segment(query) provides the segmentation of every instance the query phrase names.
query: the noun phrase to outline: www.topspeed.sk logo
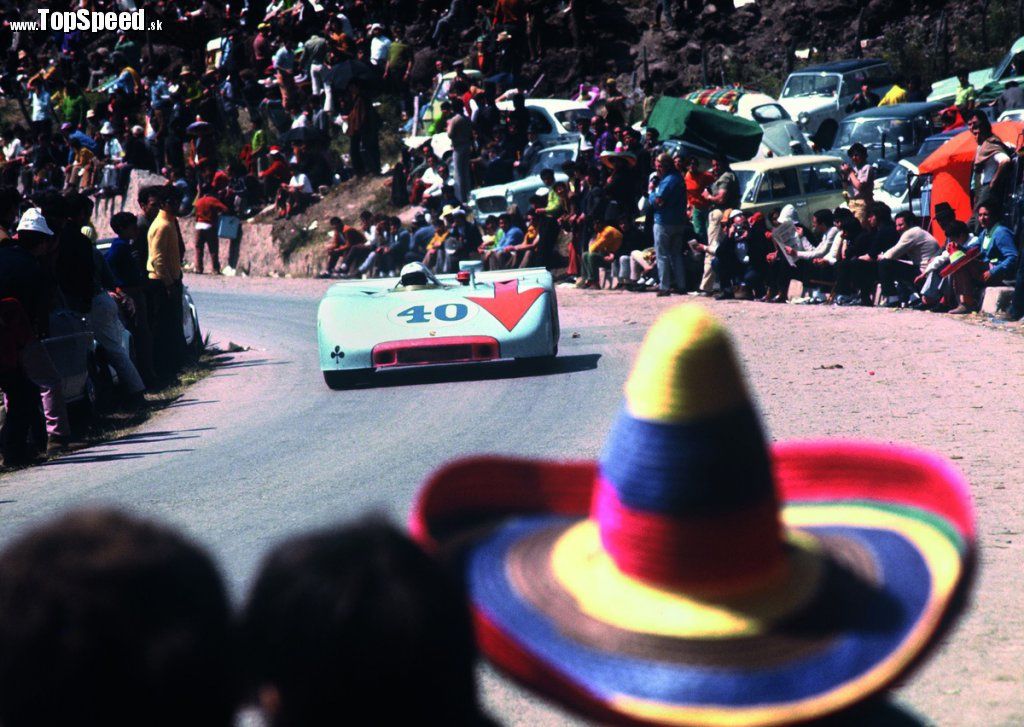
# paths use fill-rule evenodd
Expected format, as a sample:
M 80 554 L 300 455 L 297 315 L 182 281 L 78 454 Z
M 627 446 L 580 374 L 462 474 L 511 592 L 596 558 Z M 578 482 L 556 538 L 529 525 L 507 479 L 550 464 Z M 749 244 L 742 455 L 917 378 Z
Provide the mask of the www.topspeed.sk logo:
M 145 18 L 145 10 L 141 9 L 131 12 L 97 12 L 84 9 L 72 12 L 64 11 L 54 11 L 47 9 L 38 9 L 38 21 L 11 21 L 11 30 L 33 30 L 67 32 L 73 31 L 94 32 L 142 30 L 162 30 L 162 21 L 158 20 L 152 22 L 147 26 Z

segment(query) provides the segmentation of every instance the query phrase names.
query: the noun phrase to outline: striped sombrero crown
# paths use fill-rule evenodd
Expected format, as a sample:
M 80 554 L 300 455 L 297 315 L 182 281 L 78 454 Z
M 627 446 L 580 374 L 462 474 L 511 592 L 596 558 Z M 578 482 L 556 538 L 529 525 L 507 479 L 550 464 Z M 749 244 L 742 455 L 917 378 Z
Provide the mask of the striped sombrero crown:
M 651 328 L 625 388 L 625 405 L 616 420 L 600 462 L 591 515 L 598 522 L 603 545 L 622 573 L 665 588 L 720 592 L 755 584 L 780 566 L 783 552 L 777 504 L 764 436 L 727 336 L 721 324 L 698 306 L 680 306 L 665 313 Z

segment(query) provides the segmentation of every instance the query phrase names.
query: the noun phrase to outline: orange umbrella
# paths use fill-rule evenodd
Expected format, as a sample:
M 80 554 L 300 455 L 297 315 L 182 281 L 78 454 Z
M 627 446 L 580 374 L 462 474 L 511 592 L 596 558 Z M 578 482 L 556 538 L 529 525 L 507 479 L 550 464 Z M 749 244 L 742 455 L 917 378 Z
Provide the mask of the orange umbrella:
M 973 212 L 971 205 L 970 192 L 971 175 L 974 159 L 978 145 L 971 131 L 964 131 L 941 146 L 920 164 L 919 173 L 932 175 L 931 205 L 930 214 L 933 220 L 935 205 L 945 201 L 952 206 L 957 218 L 964 221 L 970 218 Z M 1007 121 L 993 124 L 993 132 L 1013 149 L 1017 148 L 1020 138 L 1024 132 L 1024 122 Z M 940 242 L 944 242 L 944 234 L 939 226 L 932 224 L 932 231 Z

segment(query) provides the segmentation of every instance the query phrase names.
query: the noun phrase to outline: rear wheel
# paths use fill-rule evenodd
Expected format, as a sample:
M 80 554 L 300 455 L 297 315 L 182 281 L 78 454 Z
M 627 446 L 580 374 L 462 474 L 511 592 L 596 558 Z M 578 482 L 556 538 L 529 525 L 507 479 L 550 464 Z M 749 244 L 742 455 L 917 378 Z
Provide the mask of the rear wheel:
M 348 370 L 344 371 L 323 371 L 324 380 L 328 387 L 333 390 L 340 390 L 354 387 L 367 382 L 372 372 L 365 370 Z

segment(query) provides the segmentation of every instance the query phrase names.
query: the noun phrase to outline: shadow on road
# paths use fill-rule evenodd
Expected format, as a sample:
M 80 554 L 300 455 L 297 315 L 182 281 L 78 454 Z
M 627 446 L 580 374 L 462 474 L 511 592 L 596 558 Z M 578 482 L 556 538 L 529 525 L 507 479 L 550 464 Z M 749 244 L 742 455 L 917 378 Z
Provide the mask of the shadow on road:
M 260 366 L 273 366 L 288 365 L 294 362 L 288 361 L 274 360 L 265 358 L 259 359 L 253 359 L 215 358 L 210 361 L 211 367 L 215 370 L 246 368 Z
M 145 444 L 199 438 L 202 432 L 213 431 L 217 427 L 201 427 L 188 429 L 141 432 L 125 435 L 114 440 L 97 444 L 91 449 L 114 446 L 121 444 Z
M 923 727 L 927 724 L 926 720 L 903 705 L 895 703 L 886 697 L 882 697 L 856 706 L 842 713 L 814 722 L 819 727 L 860 727 L 865 724 L 873 727 Z
M 380 372 L 372 374 L 366 382 L 351 388 L 356 389 L 367 389 L 445 383 L 539 377 L 595 370 L 602 354 L 578 354 L 561 356 L 552 360 L 530 361 L 504 361 L 482 364 L 432 367 Z
M 187 399 L 182 398 L 164 408 L 169 409 L 180 408 L 204 404 L 218 403 L 220 400 L 209 400 Z
M 173 449 L 139 452 L 119 452 L 104 454 L 97 454 L 93 449 L 84 450 L 79 454 L 71 454 L 44 462 L 39 466 L 46 467 L 61 465 L 124 461 L 142 458 L 155 455 L 192 452 L 194 449 Z

